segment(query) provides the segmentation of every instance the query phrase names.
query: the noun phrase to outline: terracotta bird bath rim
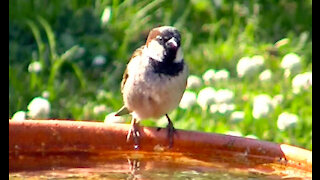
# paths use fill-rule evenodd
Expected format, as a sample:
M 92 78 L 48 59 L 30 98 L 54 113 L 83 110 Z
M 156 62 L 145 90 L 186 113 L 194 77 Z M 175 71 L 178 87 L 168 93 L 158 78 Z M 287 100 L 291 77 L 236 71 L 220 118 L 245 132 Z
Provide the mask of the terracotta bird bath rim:
M 219 134 L 198 132 L 182 130 L 177 129 L 174 135 L 174 142 L 173 147 L 168 148 L 167 130 L 150 127 L 140 127 L 140 132 L 141 136 L 139 149 L 134 149 L 134 143 L 132 139 L 128 142 L 126 138 L 130 125 L 126 124 L 108 124 L 101 122 L 73 121 L 63 120 L 36 120 L 14 121 L 9 120 L 9 173 L 23 171 L 32 171 L 62 167 L 90 167 L 102 162 L 116 163 L 117 159 L 138 160 L 150 162 L 148 167 L 153 167 L 154 161 L 169 162 L 178 165 L 180 164 L 217 169 L 234 170 L 245 172 L 262 174 L 273 177 L 301 177 L 305 179 L 312 179 L 312 152 L 305 149 L 285 144 L 280 144 L 253 139 Z

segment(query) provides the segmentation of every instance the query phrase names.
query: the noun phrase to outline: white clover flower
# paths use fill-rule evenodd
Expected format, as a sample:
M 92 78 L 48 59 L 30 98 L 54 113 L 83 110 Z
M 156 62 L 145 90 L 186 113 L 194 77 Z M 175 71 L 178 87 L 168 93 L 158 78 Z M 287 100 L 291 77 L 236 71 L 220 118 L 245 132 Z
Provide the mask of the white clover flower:
M 259 69 L 260 68 L 264 65 L 264 61 L 265 61 L 263 56 L 261 55 L 254 55 L 256 56 L 252 56 L 251 59 L 252 63 L 255 67 Z
M 101 19 L 101 24 L 104 25 L 105 25 L 110 21 L 111 17 L 111 11 L 112 13 L 111 8 L 110 6 L 109 6 L 105 8 L 102 14 Z
M 121 123 L 125 122 L 125 118 L 121 116 L 115 116 L 116 112 L 113 112 L 105 116 L 104 123 Z
M 293 75 L 300 72 L 301 66 L 301 59 L 297 54 L 293 53 L 287 53 L 283 58 L 281 62 L 281 66 L 285 71 L 285 76 L 288 77 L 291 75 Z
M 203 74 L 202 79 L 204 80 L 205 84 L 209 85 L 210 84 L 214 81 L 215 75 L 215 71 L 214 69 L 210 69 L 208 70 Z
M 248 57 L 243 57 L 238 61 L 237 66 L 237 71 L 238 77 L 242 77 L 248 73 L 252 67 L 251 66 L 251 59 Z
M 307 90 L 311 85 L 312 87 L 312 72 L 304 72 L 306 73 L 299 74 L 294 77 L 292 81 L 292 83 L 293 93 L 297 94 L 303 91 L 303 90 Z
M 219 104 L 218 112 L 222 114 L 230 113 L 231 112 L 235 109 L 235 105 L 233 104 L 221 103 L 223 104 Z
M 75 58 L 79 58 L 85 54 L 86 50 L 84 47 L 78 47 L 77 52 L 74 57 Z
M 266 70 L 261 73 L 260 73 L 259 77 L 260 81 L 264 82 L 269 81 L 270 81 L 272 77 L 272 73 L 270 69 L 268 69 Z
M 26 119 L 26 113 L 23 111 L 19 111 L 17 112 L 12 116 L 11 120 L 16 121 L 22 121 Z
M 200 88 L 202 85 L 202 79 L 199 77 L 194 75 L 190 75 L 187 80 L 187 89 L 193 89 Z
M 211 105 L 214 101 L 215 93 L 216 93 L 215 89 L 212 87 L 207 87 L 199 91 L 197 98 L 197 103 L 201 106 L 203 110 L 206 110 L 210 104 Z
M 278 128 L 283 131 L 284 130 L 289 128 L 297 124 L 297 122 L 299 119 L 297 115 L 286 112 L 285 112 L 283 113 L 282 113 L 278 116 L 277 125 Z
M 233 100 L 234 94 L 231 90 L 225 89 L 221 89 L 215 92 L 213 100 L 214 100 L 214 105 L 213 103 L 210 107 L 210 112 L 213 114 L 218 112 L 222 114 L 224 114 L 232 111 L 235 109 L 235 105 L 230 103 Z
M 254 135 L 250 134 L 251 135 L 247 135 L 244 137 L 254 139 L 258 139 L 258 137 Z
M 214 114 L 218 112 L 219 112 L 219 104 L 213 104 L 211 105 L 210 106 L 210 113 Z
M 216 103 L 228 103 L 232 101 L 234 97 L 234 95 L 233 91 L 232 91 L 228 89 L 219 89 L 215 94 L 214 99 Z
M 274 108 L 282 103 L 284 98 L 282 94 L 277 94 L 279 95 L 275 95 L 272 99 L 272 104 L 273 108 Z
M 179 107 L 183 109 L 187 109 L 193 106 L 197 102 L 196 93 L 195 93 L 191 91 L 186 90 L 184 93 L 179 105 Z
M 28 70 L 29 72 L 38 73 L 42 70 L 42 66 L 40 62 L 39 61 L 35 61 L 31 63 L 30 63 L 28 67 Z
M 235 123 L 240 122 L 244 120 L 245 114 L 243 111 L 234 111 L 230 116 L 230 121 Z
M 223 134 L 234 136 L 242 137 L 243 136 L 241 132 L 237 131 L 228 131 Z
M 228 71 L 224 69 L 220 70 L 219 70 L 215 73 L 214 78 L 215 81 L 226 80 L 228 79 L 230 75 L 229 71 Z
M 262 117 L 266 117 L 272 110 L 272 100 L 270 96 L 265 94 L 263 94 L 256 96 L 254 99 L 253 106 L 253 110 L 252 114 L 254 118 L 258 119 Z
M 108 92 L 102 89 L 97 90 L 97 94 L 96 92 L 97 96 L 97 99 L 100 100 L 106 99 L 108 96 Z
M 49 91 L 43 91 L 41 95 L 43 98 L 48 99 L 50 95 Z
M 215 6 L 216 7 L 220 8 L 222 4 L 222 0 L 213 0 L 213 2 Z
M 50 104 L 48 100 L 41 97 L 36 97 L 29 103 L 28 108 L 27 106 L 28 111 L 27 115 L 31 118 L 34 119 L 47 118 L 49 117 L 50 109 Z
M 264 64 L 264 60 L 263 56 L 257 55 L 251 58 L 249 57 L 242 57 L 239 61 L 237 65 L 237 71 L 238 77 L 245 77 L 245 76 L 249 77 L 255 75 L 263 65 Z
M 96 66 L 101 66 L 105 64 L 106 62 L 106 58 L 104 56 L 100 55 L 96 56 L 95 56 L 92 62 L 93 65 Z
M 107 109 L 105 105 L 101 104 L 102 105 L 97 105 L 93 107 L 93 113 L 96 115 L 98 115 L 102 113 L 106 112 Z
M 225 114 L 231 112 L 235 109 L 235 105 L 233 104 L 222 103 L 218 104 L 214 104 L 210 105 L 210 113 L 214 114 L 220 112 L 218 113 Z

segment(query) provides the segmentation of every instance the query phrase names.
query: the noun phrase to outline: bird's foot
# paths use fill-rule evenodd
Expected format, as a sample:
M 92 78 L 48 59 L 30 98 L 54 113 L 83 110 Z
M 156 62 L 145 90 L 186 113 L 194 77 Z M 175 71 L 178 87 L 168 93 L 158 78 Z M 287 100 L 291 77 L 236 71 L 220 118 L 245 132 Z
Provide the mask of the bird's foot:
M 139 149 L 140 136 L 139 127 L 139 123 L 137 123 L 135 117 L 133 120 L 132 118 L 131 125 L 131 126 L 128 132 L 127 137 L 127 142 L 128 142 L 131 136 L 131 134 L 134 142 L 134 149 Z
M 168 131 L 167 136 L 169 140 L 169 148 L 172 148 L 174 141 L 173 142 L 174 138 L 174 134 L 176 130 L 175 129 L 172 122 L 167 114 L 166 115 L 166 116 L 168 120 L 167 131 Z

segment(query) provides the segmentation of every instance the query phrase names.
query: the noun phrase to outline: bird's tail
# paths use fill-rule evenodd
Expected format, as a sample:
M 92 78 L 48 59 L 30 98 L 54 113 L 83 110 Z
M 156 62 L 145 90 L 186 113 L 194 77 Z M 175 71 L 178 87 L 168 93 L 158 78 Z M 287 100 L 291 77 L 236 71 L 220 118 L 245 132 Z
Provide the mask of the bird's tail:
M 120 116 L 125 115 L 130 113 L 130 111 L 124 106 L 122 107 L 121 107 L 115 115 L 116 116 Z

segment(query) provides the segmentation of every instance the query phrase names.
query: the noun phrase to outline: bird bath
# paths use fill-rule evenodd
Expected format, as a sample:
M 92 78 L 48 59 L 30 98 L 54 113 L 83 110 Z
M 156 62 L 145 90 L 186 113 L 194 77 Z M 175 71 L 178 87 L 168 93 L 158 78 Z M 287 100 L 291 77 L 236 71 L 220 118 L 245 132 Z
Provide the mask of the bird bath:
M 126 136 L 130 126 L 126 124 L 107 124 L 99 122 L 70 121 L 62 120 L 26 120 L 24 121 L 9 121 L 9 179 L 16 179 L 26 178 L 41 179 L 55 178 L 64 179 L 85 179 L 89 178 L 96 179 L 161 179 L 165 178 L 174 179 L 184 179 L 188 178 L 199 179 L 246 179 L 250 178 L 257 179 L 267 179 L 290 178 L 312 179 L 312 152 L 307 150 L 289 145 L 227 135 L 177 130 L 174 136 L 174 143 L 172 148 L 168 148 L 167 130 L 148 127 L 140 127 L 141 136 L 139 149 L 135 150 L 133 141 L 126 142 Z

